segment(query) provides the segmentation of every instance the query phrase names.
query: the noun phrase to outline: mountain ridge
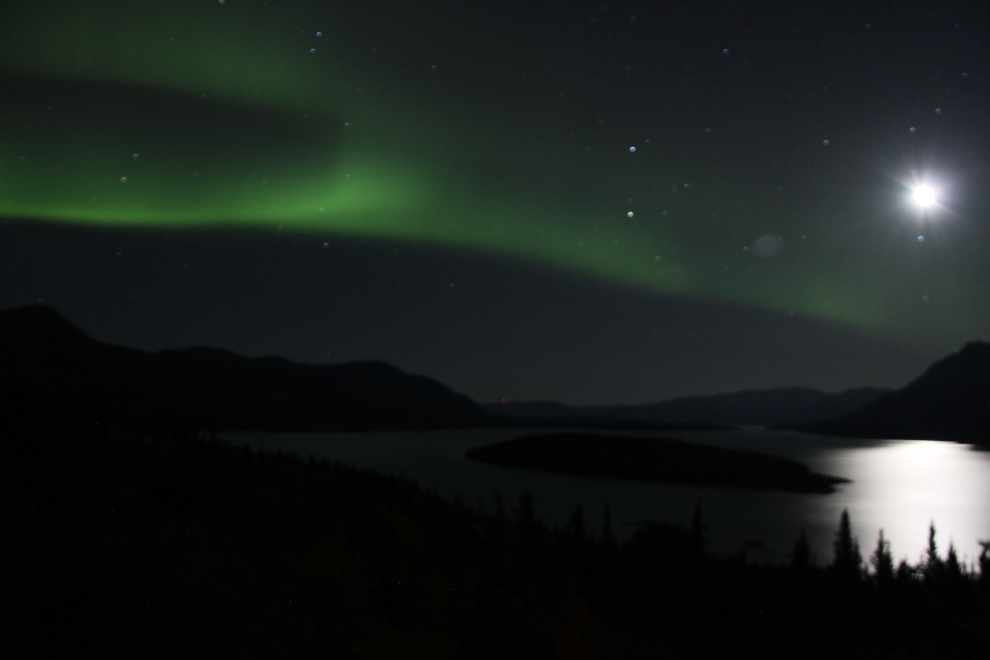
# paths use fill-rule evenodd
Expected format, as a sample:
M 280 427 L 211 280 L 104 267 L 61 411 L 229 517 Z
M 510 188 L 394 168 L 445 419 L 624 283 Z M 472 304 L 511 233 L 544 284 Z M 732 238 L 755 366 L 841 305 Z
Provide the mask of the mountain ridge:
M 563 420 L 525 419 L 491 415 L 475 402 L 435 379 L 405 372 L 382 360 L 358 360 L 335 364 L 301 364 L 279 356 L 244 357 L 226 349 L 198 346 L 151 352 L 104 343 L 91 338 L 55 310 L 42 304 L 0 311 L 0 394 L 15 394 L 47 399 L 51 408 L 98 411 L 108 417 L 159 428 L 204 431 L 354 431 L 523 426 L 658 431 L 715 427 L 703 424 L 663 424 L 632 420 Z
M 513 402 L 484 404 L 484 409 L 493 414 L 552 419 L 619 419 L 665 423 L 705 422 L 710 424 L 755 425 L 778 427 L 808 423 L 837 416 L 857 409 L 892 391 L 888 389 L 867 387 L 853 388 L 835 393 L 828 393 L 808 387 L 784 387 L 765 390 L 744 390 L 722 394 L 687 396 L 653 403 L 626 405 L 572 406 L 554 401 Z
M 642 405 L 570 406 L 556 402 L 506 402 L 482 406 L 433 378 L 407 373 L 381 360 L 360 360 L 337 364 L 302 364 L 277 356 L 245 357 L 224 349 L 200 346 L 151 352 L 108 344 L 93 339 L 49 306 L 35 305 L 0 311 L 0 390 L 32 393 L 60 402 L 102 410 L 125 419 L 159 427 L 204 430 L 270 430 L 295 431 L 382 430 L 499 426 L 663 431 L 754 424 L 823 434 L 856 437 L 937 439 L 990 444 L 990 343 L 975 341 L 929 366 L 919 377 L 898 391 L 864 387 L 831 394 L 804 387 L 749 390 L 706 396 L 692 396 Z
M 934 363 L 917 378 L 901 389 L 886 395 L 859 410 L 801 427 L 800 430 L 821 434 L 862 437 L 951 440 L 990 446 L 990 342 L 974 341 L 966 344 L 960 351 L 951 354 Z
M 307 365 L 272 356 L 247 358 L 225 350 L 202 347 L 164 350 L 154 353 L 102 343 L 85 334 L 50 307 L 35 305 L 0 312 L 0 388 L 31 391 L 58 400 L 72 400 L 159 426 L 213 430 L 335 430 L 429 428 L 485 425 L 491 417 L 474 402 L 434 379 L 410 374 L 381 361 L 360 361 L 331 365 Z

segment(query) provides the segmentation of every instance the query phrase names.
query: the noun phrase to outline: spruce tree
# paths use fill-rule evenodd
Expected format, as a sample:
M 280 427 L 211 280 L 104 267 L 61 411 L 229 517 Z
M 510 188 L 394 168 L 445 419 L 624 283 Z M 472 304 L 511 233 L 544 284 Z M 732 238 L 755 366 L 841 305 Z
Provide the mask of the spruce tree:
M 926 550 L 926 559 L 923 570 L 926 581 L 933 582 L 939 580 L 942 576 L 944 572 L 944 564 L 939 556 L 936 541 L 936 529 L 932 520 L 929 529 L 929 539 L 928 546 Z
M 607 551 L 613 551 L 617 546 L 611 524 L 610 509 L 607 503 L 604 506 L 603 523 L 601 533 L 601 542 Z
M 704 548 L 707 542 L 706 532 L 708 527 L 704 522 L 700 501 L 696 505 L 692 521 L 692 534 L 694 546 L 694 550 L 696 557 L 701 557 L 704 552 Z
M 945 574 L 949 583 L 954 584 L 958 584 L 962 582 L 963 572 L 964 570 L 958 559 L 957 553 L 951 540 L 950 543 L 945 564 Z
M 577 541 L 583 541 L 586 536 L 583 511 L 582 507 L 578 503 L 570 519 L 568 526 L 568 530 L 574 537 Z
M 840 518 L 840 525 L 833 544 L 835 553 L 833 567 L 836 573 L 843 579 L 855 579 L 859 577 L 862 560 L 857 540 L 853 538 L 848 510 L 844 509 Z
M 888 585 L 893 581 L 894 575 L 894 566 L 889 547 L 889 542 L 884 537 L 883 529 L 880 529 L 878 538 L 877 545 L 870 561 L 876 572 L 876 578 L 879 585 Z
M 519 521 L 526 525 L 531 525 L 535 520 L 535 513 L 533 497 L 528 488 L 522 491 L 518 499 L 517 507 L 513 508 L 513 513 Z
M 986 589 L 990 589 L 990 540 L 978 540 L 981 547 L 981 553 L 978 560 L 980 571 L 980 584 Z
M 811 549 L 806 536 L 806 531 L 802 529 L 792 551 L 790 556 L 792 568 L 796 571 L 803 572 L 809 568 L 812 562 L 811 553 Z

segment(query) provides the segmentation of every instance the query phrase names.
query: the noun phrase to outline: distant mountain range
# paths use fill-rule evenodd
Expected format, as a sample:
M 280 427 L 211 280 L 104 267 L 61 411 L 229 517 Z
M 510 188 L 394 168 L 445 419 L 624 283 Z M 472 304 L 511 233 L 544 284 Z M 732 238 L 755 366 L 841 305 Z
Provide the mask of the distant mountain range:
M 831 394 L 808 388 L 783 388 L 680 398 L 652 404 L 617 406 L 570 406 L 550 401 L 494 403 L 483 406 L 491 413 L 516 417 L 579 421 L 608 419 L 660 423 L 702 422 L 711 424 L 756 425 L 795 429 L 817 434 L 854 437 L 952 440 L 990 446 L 990 344 L 978 341 L 966 344 L 962 350 L 937 362 L 910 384 L 898 390 L 864 387 Z
M 90 338 L 49 306 L 34 305 L 0 312 L 0 397 L 9 394 L 37 409 L 88 411 L 110 418 L 161 428 L 208 431 L 263 430 L 302 431 L 382 430 L 514 426 L 663 431 L 687 428 L 714 428 L 704 424 L 667 424 L 636 420 L 543 420 L 493 416 L 467 397 L 428 377 L 408 374 L 382 361 L 359 361 L 330 365 L 302 365 L 279 357 L 247 358 L 222 349 L 199 347 L 153 353 L 106 344 Z
M 930 367 L 921 377 L 899 391 L 863 387 L 831 394 L 808 388 L 783 388 L 681 398 L 645 405 L 571 406 L 549 401 L 496 403 L 482 406 L 433 379 L 404 372 L 383 362 L 361 361 L 332 365 L 306 365 L 275 357 L 246 358 L 224 350 L 201 347 L 153 353 L 101 343 L 89 337 L 48 306 L 37 305 L 0 312 L 0 390 L 81 409 L 104 411 L 113 417 L 159 427 L 204 430 L 354 430 L 510 426 L 553 428 L 669 431 L 688 428 L 717 428 L 721 425 L 758 425 L 793 428 L 815 433 L 861 437 L 941 439 L 990 444 L 990 343 L 974 342 Z
M 51 308 L 39 305 L 0 312 L 0 389 L 50 399 L 55 406 L 60 403 L 108 413 L 112 418 L 129 420 L 158 427 L 203 430 L 355 430 L 483 426 L 491 423 L 490 415 L 470 399 L 429 378 L 408 374 L 383 362 L 366 361 L 332 365 L 302 365 L 277 357 L 246 358 L 221 349 L 193 348 L 152 353 L 104 344 L 87 336 Z
M 711 424 L 744 425 L 762 425 L 774 427 L 786 427 L 804 425 L 849 413 L 865 406 L 893 390 L 864 387 L 837 393 L 826 393 L 811 388 L 793 387 L 678 398 L 670 401 L 638 405 L 571 406 L 551 401 L 515 402 L 487 404 L 484 408 L 493 414 L 524 418 L 567 420 L 620 420 L 659 423 L 705 422 Z
M 838 417 L 805 425 L 801 430 L 823 434 L 859 437 L 953 440 L 990 446 L 990 344 L 983 342 L 970 342 L 963 349 L 935 363 L 918 378 L 900 390 L 885 395 L 860 409 Z

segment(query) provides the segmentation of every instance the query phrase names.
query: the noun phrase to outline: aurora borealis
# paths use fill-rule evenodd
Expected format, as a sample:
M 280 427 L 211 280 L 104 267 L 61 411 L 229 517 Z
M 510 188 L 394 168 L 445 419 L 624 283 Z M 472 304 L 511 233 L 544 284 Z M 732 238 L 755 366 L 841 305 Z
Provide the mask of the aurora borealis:
M 511 262 L 651 298 L 732 306 L 821 324 L 928 359 L 956 349 L 967 340 L 990 337 L 988 181 L 987 24 L 984 9 L 957 4 L 763 6 L 759 11 L 729 3 L 492 5 L 226 1 L 124 2 L 109 0 L 8 5 L 0 10 L 0 215 L 13 222 L 118 231 L 279 231 L 312 243 L 412 241 L 437 257 Z M 938 185 L 939 203 L 921 213 L 911 202 L 911 184 Z

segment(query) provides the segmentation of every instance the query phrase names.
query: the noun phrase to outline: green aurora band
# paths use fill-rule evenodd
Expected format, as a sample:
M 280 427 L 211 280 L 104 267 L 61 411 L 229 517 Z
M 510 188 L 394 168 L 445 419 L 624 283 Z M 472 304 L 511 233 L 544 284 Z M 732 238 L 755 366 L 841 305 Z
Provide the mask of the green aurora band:
M 347 58 L 334 39 L 350 27 L 329 18 L 296 14 L 254 1 L 142 3 L 105 1 L 46 2 L 0 8 L 0 72 L 6 87 L 19 92 L 0 103 L 0 216 L 121 227 L 272 226 L 328 240 L 334 235 L 416 240 L 439 247 L 509 256 L 654 292 L 801 314 L 888 336 L 935 354 L 988 331 L 984 303 L 975 304 L 963 288 L 938 300 L 942 313 L 904 318 L 933 278 L 906 264 L 880 273 L 876 261 L 896 262 L 895 248 L 845 249 L 837 234 L 807 246 L 797 242 L 801 229 L 790 232 L 787 249 L 775 258 L 757 259 L 739 249 L 767 230 L 763 219 L 728 217 L 729 183 L 658 192 L 656 177 L 613 155 L 595 159 L 573 143 L 537 144 L 504 136 L 452 102 L 440 110 L 425 98 L 360 76 L 339 63 Z M 46 103 L 50 89 L 62 103 Z

